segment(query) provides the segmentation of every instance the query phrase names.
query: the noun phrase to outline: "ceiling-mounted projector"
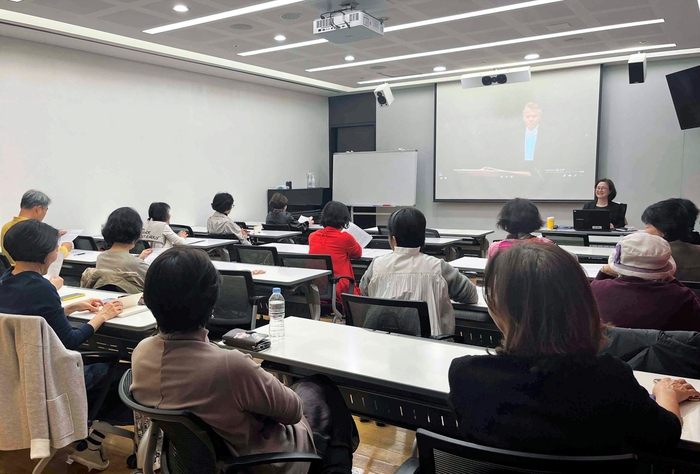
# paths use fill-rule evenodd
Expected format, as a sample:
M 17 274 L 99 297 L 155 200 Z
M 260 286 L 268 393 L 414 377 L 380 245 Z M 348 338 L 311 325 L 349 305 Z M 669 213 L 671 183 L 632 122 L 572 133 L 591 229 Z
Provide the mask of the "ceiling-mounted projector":
M 497 70 L 486 72 L 461 75 L 461 80 L 462 88 L 466 89 L 501 84 L 507 84 L 530 81 L 531 75 L 530 66 L 526 67 Z
M 330 42 L 340 44 L 362 40 L 375 38 L 384 34 L 384 27 L 381 21 L 362 11 L 354 10 L 348 10 L 331 12 L 324 14 L 313 22 L 313 34 L 326 39 Z

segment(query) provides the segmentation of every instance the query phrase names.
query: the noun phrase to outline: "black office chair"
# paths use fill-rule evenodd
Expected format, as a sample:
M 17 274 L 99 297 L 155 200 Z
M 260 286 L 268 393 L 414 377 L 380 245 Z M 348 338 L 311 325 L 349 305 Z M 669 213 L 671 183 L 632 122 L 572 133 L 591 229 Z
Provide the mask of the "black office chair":
M 7 270 L 8 270 L 13 267 L 12 266 L 9 260 L 5 255 L 1 254 L 0 255 L 0 272 L 4 274 Z
M 334 276 L 332 261 L 330 255 L 299 255 L 285 254 L 280 257 L 282 266 L 288 267 L 303 268 L 319 270 L 330 270 L 331 274 L 316 279 L 312 282 L 318 289 L 320 298 L 322 302 L 321 307 L 321 315 L 333 314 L 333 322 L 343 319 L 343 312 L 338 309 L 336 299 L 336 286 L 339 281 L 343 280 L 347 280 L 350 284 L 348 292 L 353 293 L 355 281 L 354 278 L 343 276 Z
M 130 368 L 122 378 L 119 387 L 119 395 L 123 403 L 133 411 L 150 418 L 151 424 L 146 435 L 146 446 L 143 473 L 153 474 L 153 462 L 159 430 L 163 432 L 161 468 L 165 474 L 231 474 L 249 471 L 251 467 L 276 463 L 297 462 L 317 462 L 323 459 L 316 454 L 295 452 L 287 453 L 269 453 L 244 456 L 233 456 L 226 443 L 212 428 L 198 417 L 190 412 L 182 410 L 163 410 L 146 407 L 136 402 L 130 391 L 132 380 L 132 372 Z
M 241 263 L 258 264 L 262 265 L 277 266 L 281 265 L 277 250 L 275 247 L 244 245 L 232 245 L 235 260 Z
M 426 228 L 425 231 L 425 236 L 427 237 L 436 238 L 440 238 L 440 236 L 439 232 L 435 229 Z
M 85 250 L 98 251 L 99 248 L 94 238 L 90 236 L 77 236 L 73 241 L 73 247 L 76 249 Z
M 628 205 L 625 203 L 620 203 L 620 207 L 622 212 L 623 220 L 624 223 L 624 218 L 626 217 L 626 213 Z
M 542 237 L 546 238 L 558 245 L 583 246 L 590 246 L 589 236 L 587 234 L 579 235 L 563 235 L 560 233 L 556 233 L 542 232 Z
M 501 343 L 503 336 L 502 332 L 500 331 L 487 311 L 479 311 L 465 304 L 453 303 L 455 314 L 455 333 L 459 335 L 465 344 L 476 346 L 491 348 L 497 348 Z
M 139 255 L 145 250 L 151 248 L 150 243 L 144 240 L 138 240 L 135 245 L 129 252 L 129 253 Z
M 453 334 L 431 336 L 430 319 L 428 307 L 426 301 L 417 301 L 364 297 L 345 293 L 341 295 L 346 317 L 346 325 L 386 332 L 440 340 L 452 339 L 459 340 L 458 336 Z
M 387 236 L 374 236 L 367 246 L 367 248 L 378 249 L 386 249 L 391 250 L 391 246 Z
M 236 224 L 242 229 L 248 229 L 248 227 L 245 222 L 241 221 L 235 221 Z
M 235 328 L 255 329 L 259 306 L 263 300 L 263 296 L 256 296 L 251 271 L 220 270 L 221 278 L 220 295 L 213 311 L 212 317 L 207 321 L 210 339 L 220 339 L 227 332 Z
M 173 224 L 169 224 L 172 230 L 177 234 L 182 231 L 188 232 L 187 233 L 187 237 L 194 237 L 194 233 L 191 227 L 186 225 Z
M 410 458 L 397 470 L 396 474 L 503 474 L 511 473 L 544 474 L 633 474 L 637 466 L 637 457 L 633 454 L 602 456 L 565 456 L 545 455 L 519 452 L 483 446 L 447 437 L 419 428 L 415 434 L 420 458 Z
M 105 291 L 122 293 L 129 293 L 116 285 L 110 284 L 109 285 L 105 285 L 100 287 L 95 287 L 94 290 Z
M 387 225 L 377 225 L 378 233 L 379 235 L 388 236 L 389 234 Z

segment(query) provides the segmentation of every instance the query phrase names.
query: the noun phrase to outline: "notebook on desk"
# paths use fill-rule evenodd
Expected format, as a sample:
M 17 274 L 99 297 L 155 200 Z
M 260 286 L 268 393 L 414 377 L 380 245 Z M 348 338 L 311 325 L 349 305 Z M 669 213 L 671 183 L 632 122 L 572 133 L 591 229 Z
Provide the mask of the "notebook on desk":
M 574 229 L 578 231 L 610 231 L 610 210 L 575 209 L 573 212 Z
M 131 316 L 140 313 L 144 312 L 148 310 L 147 306 L 143 305 L 138 305 L 144 293 L 136 293 L 138 294 L 126 295 L 121 296 L 114 298 L 108 298 L 101 300 L 105 303 L 115 300 L 120 301 L 123 305 L 123 311 L 116 317 L 121 318 Z

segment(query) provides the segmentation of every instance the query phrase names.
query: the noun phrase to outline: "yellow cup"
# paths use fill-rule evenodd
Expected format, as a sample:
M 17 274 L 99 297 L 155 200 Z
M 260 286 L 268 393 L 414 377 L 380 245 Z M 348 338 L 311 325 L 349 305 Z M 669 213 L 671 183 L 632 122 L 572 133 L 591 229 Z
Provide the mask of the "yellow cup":
M 553 217 L 547 217 L 547 229 L 552 230 L 554 229 L 555 222 L 555 218 Z

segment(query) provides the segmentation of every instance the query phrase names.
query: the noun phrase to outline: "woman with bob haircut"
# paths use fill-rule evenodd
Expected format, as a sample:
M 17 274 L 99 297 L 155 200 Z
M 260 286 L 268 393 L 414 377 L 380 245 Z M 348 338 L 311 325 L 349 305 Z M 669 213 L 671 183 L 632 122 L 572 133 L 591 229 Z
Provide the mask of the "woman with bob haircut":
M 288 225 L 293 229 L 304 232 L 308 230 L 309 226 L 314 224 L 313 218 L 307 222 L 301 223 L 290 214 L 287 210 L 288 199 L 283 193 L 274 193 L 269 203 L 271 210 L 266 217 L 266 224 L 281 225 Z
M 161 409 L 187 410 L 198 416 L 224 438 L 236 456 L 274 452 L 316 452 L 323 457 L 327 455 L 340 465 L 347 465 L 347 470 L 331 471 L 351 473 L 352 453 L 350 444 L 353 422 L 339 392 L 329 381 L 327 386 L 315 385 L 319 379 L 316 375 L 313 382 L 303 379 L 292 389 L 286 387 L 247 355 L 235 349 L 224 350 L 209 342 L 205 327 L 219 298 L 220 275 L 204 251 L 189 247 L 177 247 L 160 254 L 151 265 L 145 281 L 144 300 L 158 323 L 159 333 L 140 342 L 133 352 L 132 360 L 133 380 L 131 391 L 139 403 Z M 275 473 L 307 473 L 309 463 L 288 463 L 276 466 Z M 342 428 L 345 439 L 336 439 L 323 446 L 314 444 L 315 432 L 320 440 L 334 437 L 336 427 Z M 333 410 L 325 403 L 326 398 L 315 395 L 326 390 L 334 390 Z M 320 421 L 319 412 L 327 416 Z M 252 472 L 273 472 L 263 469 Z
M 137 211 L 129 207 L 121 207 L 111 213 L 102 229 L 102 235 L 108 248 L 105 252 L 100 253 L 97 258 L 96 265 L 97 270 L 106 270 L 137 273 L 144 280 L 149 267 L 145 260 L 152 252 L 152 249 L 145 249 L 137 258 L 129 252 L 140 238 L 142 229 L 142 220 Z
M 530 241 L 497 253 L 488 263 L 485 274 L 485 295 L 489 313 L 503 334 L 503 340 L 495 355 L 469 356 L 454 359 L 449 370 L 450 403 L 459 423 L 459 428 L 466 440 L 488 446 L 532 453 L 560 455 L 594 455 L 621 454 L 627 445 L 639 449 L 658 450 L 672 447 L 680 440 L 681 430 L 680 402 L 700 394 L 683 380 L 661 379 L 653 388 L 654 400 L 637 381 L 630 366 L 609 354 L 597 355 L 606 341 L 595 300 L 587 278 L 576 258 L 557 246 Z
M 596 181 L 595 188 L 595 193 L 594 200 L 587 202 L 582 209 L 591 210 L 610 210 L 610 228 L 620 228 L 627 225 L 627 221 L 625 215 L 625 210 L 622 205 L 614 201 L 617 195 L 617 192 L 613 181 L 607 178 L 601 178 Z
M 183 230 L 176 234 L 169 225 L 171 217 L 169 204 L 162 202 L 154 202 L 149 206 L 148 215 L 148 220 L 142 232 L 141 239 L 149 242 L 152 248 L 170 248 L 176 245 L 186 245 L 187 232 Z
M 488 250 L 488 257 L 491 258 L 499 250 L 508 248 L 517 243 L 532 241 L 550 243 L 554 243 L 550 240 L 545 238 L 532 236 L 532 233 L 540 229 L 544 224 L 538 209 L 534 203 L 527 199 L 521 198 L 516 198 L 507 202 L 500 211 L 498 218 L 497 227 L 507 232 L 506 239 L 501 241 L 492 243 Z
M 207 232 L 216 235 L 235 235 L 241 244 L 246 245 L 252 245 L 249 239 L 247 230 L 243 229 L 229 216 L 234 206 L 234 199 L 232 195 L 224 192 L 220 192 L 215 195 L 211 204 L 212 209 L 216 212 L 207 219 Z
M 324 228 L 309 235 L 309 254 L 324 255 L 330 255 L 333 263 L 334 276 L 338 277 L 343 276 L 355 279 L 351 260 L 362 257 L 362 248 L 351 234 L 343 231 L 350 225 L 350 214 L 346 205 L 338 201 L 331 201 L 325 205 L 322 211 L 320 223 Z M 349 291 L 349 280 L 343 279 L 336 284 L 336 300 L 342 304 L 341 295 Z M 354 294 L 360 295 L 359 285 L 354 285 Z

